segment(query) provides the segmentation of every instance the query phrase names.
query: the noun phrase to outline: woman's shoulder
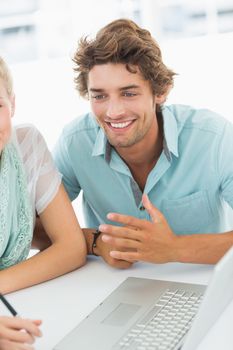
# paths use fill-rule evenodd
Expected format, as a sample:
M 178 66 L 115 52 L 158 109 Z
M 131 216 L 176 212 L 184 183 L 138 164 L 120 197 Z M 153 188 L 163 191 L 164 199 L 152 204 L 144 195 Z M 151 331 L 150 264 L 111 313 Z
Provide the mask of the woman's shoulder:
M 42 151 L 47 151 L 47 145 L 44 139 L 44 138 L 40 132 L 34 125 L 30 124 L 23 124 L 15 126 L 14 125 L 13 137 L 21 150 L 24 153 L 30 149 L 30 150 L 35 152 Z
M 14 131 L 19 145 L 28 141 L 29 143 L 36 140 L 36 139 L 39 140 L 43 139 L 43 137 L 40 132 L 34 125 L 30 124 L 22 124 L 14 126 Z
M 46 143 L 42 135 L 38 129 L 33 125 L 29 124 L 24 124 L 20 125 L 14 126 L 12 134 L 13 141 L 18 149 L 24 161 L 28 159 L 37 158 L 49 153 L 49 151 Z

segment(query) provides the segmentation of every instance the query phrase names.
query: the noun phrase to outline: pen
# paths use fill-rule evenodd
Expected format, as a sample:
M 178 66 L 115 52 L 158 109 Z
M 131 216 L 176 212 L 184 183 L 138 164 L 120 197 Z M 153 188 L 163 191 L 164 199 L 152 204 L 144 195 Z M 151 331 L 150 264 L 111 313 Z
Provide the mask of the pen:
M 0 292 L 0 299 L 11 313 L 13 316 L 17 316 L 17 315 L 19 316 L 17 312 L 16 311 L 6 299 Z

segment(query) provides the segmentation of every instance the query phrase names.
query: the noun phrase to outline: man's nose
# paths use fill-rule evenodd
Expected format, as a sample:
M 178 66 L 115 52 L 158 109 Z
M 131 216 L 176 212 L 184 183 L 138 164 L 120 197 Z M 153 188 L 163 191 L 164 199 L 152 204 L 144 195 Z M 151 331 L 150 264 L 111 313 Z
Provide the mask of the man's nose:
M 108 118 L 114 119 L 118 118 L 124 115 L 125 114 L 125 110 L 124 105 L 120 100 L 121 99 L 116 99 L 114 98 L 109 100 L 108 106 L 106 114 Z

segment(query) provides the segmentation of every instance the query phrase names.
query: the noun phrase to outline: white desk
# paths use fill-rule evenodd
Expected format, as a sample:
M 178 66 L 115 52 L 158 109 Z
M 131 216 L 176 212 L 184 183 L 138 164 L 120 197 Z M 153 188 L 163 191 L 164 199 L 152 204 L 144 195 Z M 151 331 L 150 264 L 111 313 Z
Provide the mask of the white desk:
M 207 284 L 212 272 L 212 266 L 206 265 L 176 264 L 152 265 L 154 264 L 137 263 L 129 270 L 120 270 L 114 269 L 108 266 L 100 259 L 93 257 L 88 260 L 88 264 L 76 271 L 51 281 L 8 295 L 9 300 L 19 313 L 23 316 L 33 318 L 40 318 L 44 321 L 42 327 L 43 337 L 36 342 L 36 350 L 51 350 L 59 340 L 71 330 L 86 316 L 110 293 L 128 276 L 145 277 L 158 279 Z M 233 301 L 224 312 L 203 340 L 197 350 L 233 350 Z

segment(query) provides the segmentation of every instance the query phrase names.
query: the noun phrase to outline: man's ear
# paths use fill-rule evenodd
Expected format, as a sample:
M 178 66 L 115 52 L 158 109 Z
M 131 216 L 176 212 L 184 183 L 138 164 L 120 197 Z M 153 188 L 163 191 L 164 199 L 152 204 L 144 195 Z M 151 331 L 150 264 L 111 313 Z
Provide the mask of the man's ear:
M 15 112 L 15 96 L 14 94 L 11 98 L 11 117 L 13 117 Z
M 163 104 L 166 100 L 169 93 L 173 86 L 172 85 L 168 85 L 166 90 L 165 93 L 164 93 L 161 95 L 156 95 L 155 98 L 155 103 L 161 105 L 159 104 Z

